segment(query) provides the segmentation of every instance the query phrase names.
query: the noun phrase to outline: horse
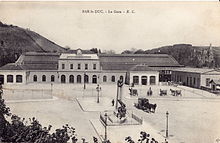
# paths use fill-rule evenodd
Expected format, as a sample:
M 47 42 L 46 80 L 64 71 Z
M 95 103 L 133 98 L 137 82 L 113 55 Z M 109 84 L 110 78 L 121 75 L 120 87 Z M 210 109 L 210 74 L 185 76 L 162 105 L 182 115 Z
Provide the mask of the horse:
M 181 91 L 182 90 L 176 90 L 176 96 L 180 95 L 181 96 L 182 96 Z
M 158 104 L 149 104 L 150 110 L 149 108 L 150 112 L 155 113 L 155 112 L 157 105 Z M 152 109 L 154 110 L 151 110 Z
M 176 96 L 176 91 L 171 89 L 170 88 L 171 94 L 172 96 Z
M 164 96 L 167 95 L 167 90 L 161 90 L 160 88 L 160 96 Z

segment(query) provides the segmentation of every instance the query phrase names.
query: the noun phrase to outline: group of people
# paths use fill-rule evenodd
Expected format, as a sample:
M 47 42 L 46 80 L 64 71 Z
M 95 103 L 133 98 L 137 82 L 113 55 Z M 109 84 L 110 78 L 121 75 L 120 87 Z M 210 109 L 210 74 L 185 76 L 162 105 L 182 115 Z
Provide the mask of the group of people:
M 140 143 L 160 143 L 155 139 L 150 137 L 150 134 L 147 133 L 143 131 L 141 131 L 140 134 L 140 139 L 137 141 Z M 125 138 L 125 141 L 129 143 L 135 143 L 135 140 L 134 142 L 130 136 L 129 136 Z M 161 143 L 168 143 L 167 139 L 166 138 L 164 142 Z

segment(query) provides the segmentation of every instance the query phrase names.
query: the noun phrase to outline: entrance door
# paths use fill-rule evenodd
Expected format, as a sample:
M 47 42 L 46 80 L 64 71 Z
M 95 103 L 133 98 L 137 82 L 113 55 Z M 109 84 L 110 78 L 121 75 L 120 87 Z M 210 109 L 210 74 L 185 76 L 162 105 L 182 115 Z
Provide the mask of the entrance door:
M 95 75 L 93 75 L 92 79 L 92 83 L 97 83 L 97 76 Z
M 4 75 L 0 75 L 0 84 L 4 84 Z

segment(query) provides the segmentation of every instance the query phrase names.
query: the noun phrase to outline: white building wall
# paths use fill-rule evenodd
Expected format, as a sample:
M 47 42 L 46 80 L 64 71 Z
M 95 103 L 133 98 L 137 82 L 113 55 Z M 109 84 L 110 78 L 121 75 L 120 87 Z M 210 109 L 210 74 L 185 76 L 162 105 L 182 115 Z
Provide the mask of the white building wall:
M 155 76 L 155 85 L 158 85 L 159 83 L 159 72 L 155 71 L 134 71 L 130 72 L 130 84 L 133 83 L 134 83 L 133 78 L 133 76 L 138 76 L 139 78 L 139 85 L 142 85 L 141 81 L 141 77 L 143 76 L 147 76 L 147 85 L 150 85 L 150 76 Z
M 207 87 L 206 84 L 206 79 L 215 80 L 220 80 L 220 74 L 212 74 L 214 75 L 210 74 L 202 74 L 201 77 L 201 86 L 211 88 L 211 87 L 210 83 Z
M 88 60 L 84 59 L 80 60 L 77 60 L 73 59 L 75 60 L 67 59 L 69 60 L 65 59 L 65 60 L 60 59 L 58 62 L 58 69 L 59 71 L 99 71 L 100 69 L 100 64 L 99 60 Z M 86 70 L 85 69 L 85 64 L 88 64 L 88 69 Z M 93 64 L 96 64 L 96 69 L 93 69 Z M 65 69 L 62 69 L 62 64 L 66 65 L 65 66 Z M 78 64 L 82 65 L 81 66 L 81 69 L 78 69 Z M 73 69 L 70 69 L 70 65 L 73 64 Z
M 9 70 L 5 71 L 7 70 L 2 70 L 1 72 L 0 70 L 0 75 L 3 75 L 4 77 L 4 84 L 26 84 L 26 80 L 27 82 L 26 77 L 26 71 L 14 70 Z M 16 75 L 22 75 L 22 82 L 21 83 L 17 83 L 16 80 Z M 7 82 L 7 75 L 13 75 L 13 82 L 11 83 L 12 82 Z

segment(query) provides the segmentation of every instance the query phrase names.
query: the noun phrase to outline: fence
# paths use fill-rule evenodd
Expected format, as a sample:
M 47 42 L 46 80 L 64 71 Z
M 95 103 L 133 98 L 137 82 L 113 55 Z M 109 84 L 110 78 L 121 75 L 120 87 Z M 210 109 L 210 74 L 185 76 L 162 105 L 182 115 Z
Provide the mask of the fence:
M 17 89 L 3 88 L 3 98 L 7 100 L 22 100 L 39 99 L 51 99 L 52 97 L 52 91 L 47 89 Z
M 140 124 L 142 124 L 143 123 L 143 119 L 139 117 L 133 113 L 131 115 L 133 119 L 134 119 Z
M 131 125 L 141 125 L 143 123 L 143 119 L 140 117 L 139 117 L 133 113 L 131 113 L 127 112 L 126 117 L 126 118 L 119 120 L 121 119 L 117 118 L 115 114 L 111 111 L 112 112 L 108 112 L 107 117 L 107 125 L 110 126 L 116 126 Z M 104 114 L 100 113 L 100 119 L 101 123 L 105 124 L 105 118 Z

